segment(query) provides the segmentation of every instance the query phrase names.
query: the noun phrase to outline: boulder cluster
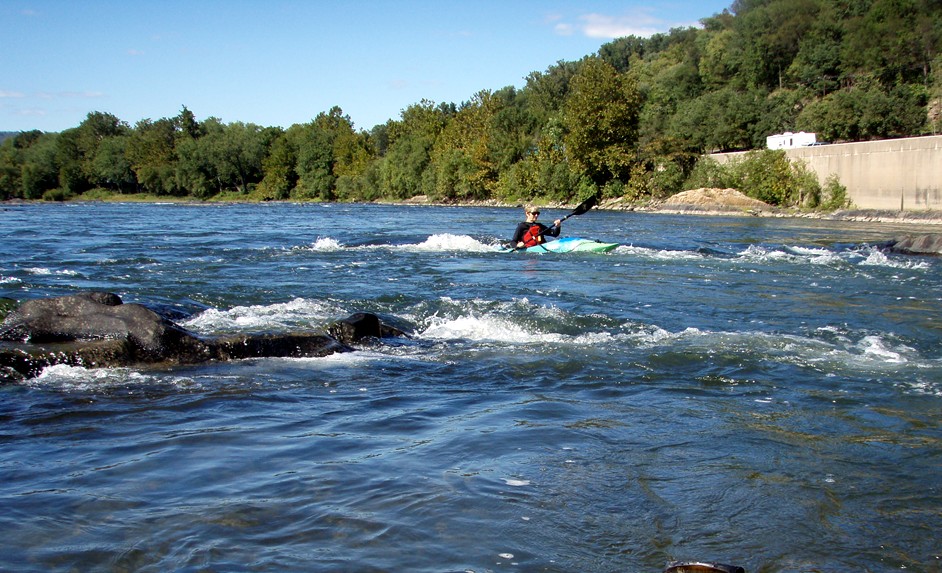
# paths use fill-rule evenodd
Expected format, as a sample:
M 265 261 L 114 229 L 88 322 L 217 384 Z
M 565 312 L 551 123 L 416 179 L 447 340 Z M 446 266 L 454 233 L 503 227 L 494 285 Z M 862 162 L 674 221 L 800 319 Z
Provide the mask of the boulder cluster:
M 173 365 L 261 357 L 319 357 L 339 352 L 354 351 L 352 345 L 367 339 L 407 335 L 401 330 L 383 323 L 375 314 L 358 313 L 329 325 L 324 331 L 225 335 L 217 337 L 198 336 L 155 311 L 140 304 L 125 304 L 115 293 L 89 292 L 74 295 L 30 300 L 12 308 L 0 325 L 0 383 L 19 381 L 36 376 L 47 366 L 63 364 L 93 368 L 141 365 Z

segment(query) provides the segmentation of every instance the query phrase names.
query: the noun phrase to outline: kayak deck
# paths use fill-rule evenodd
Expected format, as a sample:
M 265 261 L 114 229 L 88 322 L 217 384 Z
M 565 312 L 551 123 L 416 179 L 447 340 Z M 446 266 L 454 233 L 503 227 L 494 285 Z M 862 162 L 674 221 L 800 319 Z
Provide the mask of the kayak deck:
M 605 243 L 595 240 L 572 237 L 567 237 L 523 249 L 517 249 L 514 251 L 523 252 L 543 253 L 546 252 L 563 253 L 576 252 L 591 252 L 604 253 L 615 249 L 620 244 L 616 243 Z

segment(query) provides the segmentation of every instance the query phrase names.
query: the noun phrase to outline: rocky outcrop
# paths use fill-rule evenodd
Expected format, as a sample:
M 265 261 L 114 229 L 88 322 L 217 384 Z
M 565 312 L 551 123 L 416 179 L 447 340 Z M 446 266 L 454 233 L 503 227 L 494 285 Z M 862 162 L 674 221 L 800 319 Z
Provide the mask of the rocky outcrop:
M 662 209 L 687 209 L 702 210 L 767 211 L 773 210 L 771 206 L 766 203 L 749 197 L 735 189 L 701 188 L 675 194 L 663 202 Z
M 188 364 L 214 360 L 229 360 L 259 357 L 315 357 L 354 350 L 350 345 L 365 339 L 406 335 L 402 330 L 384 324 L 376 315 L 361 312 L 330 326 L 327 333 L 311 332 L 248 334 L 214 337 L 200 337 L 145 306 L 137 304 L 124 304 L 118 296 L 110 293 L 93 292 L 75 295 L 26 301 L 10 312 L 0 326 L 0 381 L 20 380 L 38 375 L 45 367 L 57 364 L 91 367 L 110 367 L 140 364 Z
M 887 246 L 888 249 L 894 252 L 906 254 L 925 255 L 942 255 L 942 234 L 938 233 L 927 234 L 904 237 L 890 242 Z
M 8 315 L 0 328 L 0 341 L 25 342 L 38 345 L 53 343 L 109 339 L 126 341 L 131 361 L 146 362 L 174 361 L 179 362 L 195 362 L 213 357 L 210 346 L 199 338 L 140 304 L 124 304 L 116 294 L 93 292 L 82 294 L 26 301 Z

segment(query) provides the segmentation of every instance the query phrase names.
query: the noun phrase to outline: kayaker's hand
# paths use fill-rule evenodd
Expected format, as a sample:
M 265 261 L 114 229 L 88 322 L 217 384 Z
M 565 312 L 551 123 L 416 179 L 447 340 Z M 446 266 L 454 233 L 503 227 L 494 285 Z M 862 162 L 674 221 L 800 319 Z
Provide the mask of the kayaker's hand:
M 560 220 L 562 219 L 558 219 L 554 221 L 554 226 L 556 227 L 560 227 L 562 221 Z
M 516 247 L 519 248 L 523 248 L 525 245 L 523 241 L 521 241 L 517 243 Z

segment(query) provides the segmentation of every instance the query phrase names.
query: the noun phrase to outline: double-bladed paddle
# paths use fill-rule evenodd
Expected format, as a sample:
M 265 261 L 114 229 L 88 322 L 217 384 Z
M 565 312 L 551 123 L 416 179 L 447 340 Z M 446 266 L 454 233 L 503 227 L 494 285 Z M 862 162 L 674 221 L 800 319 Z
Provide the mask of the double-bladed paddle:
M 596 194 L 583 201 L 571 212 L 563 218 L 559 220 L 559 225 L 571 217 L 583 214 L 587 212 L 597 205 L 598 201 L 598 195 Z M 547 232 L 551 229 L 557 226 L 557 223 L 542 230 L 538 236 L 542 237 Z M 515 251 L 519 249 L 514 245 L 508 245 Z
M 596 206 L 598 199 L 598 195 L 593 195 L 578 205 L 574 210 L 559 221 L 559 224 L 573 216 L 584 214 Z M 555 224 L 549 227 L 539 234 L 540 236 L 557 225 Z

